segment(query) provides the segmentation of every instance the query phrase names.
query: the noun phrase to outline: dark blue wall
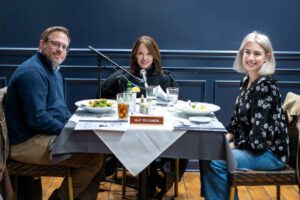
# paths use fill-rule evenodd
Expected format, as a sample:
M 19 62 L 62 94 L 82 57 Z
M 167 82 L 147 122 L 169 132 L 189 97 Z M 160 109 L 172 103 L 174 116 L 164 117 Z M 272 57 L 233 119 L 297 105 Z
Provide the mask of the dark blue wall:
M 254 0 L 250 1 L 232 0 L 212 0 L 208 1 L 196 0 L 177 1 L 173 0 L 132 0 L 128 1 L 120 0 L 111 0 L 63 1 L 59 0 L 39 1 L 0 0 L 0 47 L 36 47 L 39 35 L 46 27 L 53 25 L 63 25 L 70 28 L 72 35 L 72 48 L 86 48 L 89 44 L 99 48 L 130 49 L 135 38 L 142 34 L 149 34 L 156 38 L 162 49 L 215 50 L 236 50 L 245 34 L 253 30 L 257 30 L 269 34 L 277 51 L 299 51 L 300 19 L 299 10 L 300 4 L 299 0 Z
M 124 67 L 128 67 L 131 46 L 136 38 L 143 34 L 151 35 L 156 39 L 161 49 L 163 66 L 174 74 L 182 89 L 188 98 L 195 101 L 205 101 L 220 105 L 221 109 L 217 114 L 221 121 L 227 124 L 232 112 L 235 99 L 238 92 L 239 81 L 241 76 L 231 69 L 236 52 L 244 36 L 253 30 L 257 30 L 269 35 L 273 44 L 277 63 L 276 76 L 283 98 L 289 90 L 300 94 L 300 0 L 254 0 L 250 1 L 236 0 L 187 0 L 183 1 L 167 0 L 154 0 L 150 1 L 142 0 L 104 0 L 70 1 L 54 0 L 50 1 L 16 0 L 0 0 L 0 86 L 5 86 L 16 67 L 35 52 L 41 32 L 47 27 L 54 25 L 62 25 L 68 27 L 71 32 L 71 50 L 62 70 L 64 76 L 66 100 L 71 110 L 75 110 L 74 101 L 97 96 L 97 62 L 95 54 L 88 50 L 87 46 L 91 45 L 99 50 Z M 102 76 L 104 78 L 114 71 L 107 63 Z
M 58 1 L 34 1 L 0 0 L 0 83 L 5 86 L 16 66 L 33 54 L 36 49 L 40 33 L 48 26 L 61 25 L 68 27 L 71 32 L 72 41 L 69 56 L 62 71 L 65 78 L 67 100 L 71 109 L 75 109 L 73 104 L 75 100 L 95 95 L 95 89 L 97 85 L 97 62 L 94 54 L 88 50 L 86 46 L 91 45 L 100 50 L 121 65 L 127 67 L 129 62 L 130 48 L 135 39 L 142 34 L 152 35 L 157 41 L 162 51 L 162 61 L 165 68 L 172 71 L 188 97 L 193 100 L 213 102 L 222 106 L 220 118 L 225 124 L 230 115 L 232 106 L 238 87 L 240 76 L 231 69 L 235 54 L 244 36 L 255 29 L 270 35 L 276 54 L 279 84 L 283 89 L 283 97 L 287 91 L 299 91 L 300 49 L 300 15 L 298 11 L 300 0 L 254 0 L 250 1 L 230 0 L 212 0 L 208 1 L 194 0 L 183 1 L 165 0 L 155 0 L 151 1 L 139 0 L 126 1 L 122 0 Z M 108 63 L 107 68 L 103 70 L 103 78 L 113 72 Z

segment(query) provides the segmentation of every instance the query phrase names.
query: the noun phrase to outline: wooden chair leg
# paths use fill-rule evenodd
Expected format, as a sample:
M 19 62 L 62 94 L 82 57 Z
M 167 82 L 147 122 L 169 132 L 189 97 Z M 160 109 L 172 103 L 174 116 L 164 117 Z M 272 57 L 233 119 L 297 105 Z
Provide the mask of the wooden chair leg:
M 232 186 L 230 187 L 229 200 L 234 200 L 236 187 L 235 186 Z
M 118 166 L 116 166 L 115 173 L 113 175 L 113 179 L 116 180 L 117 180 L 118 170 Z
M 74 195 L 73 188 L 72 177 L 69 171 L 69 176 L 67 177 L 68 179 L 68 186 L 69 200 L 74 200 Z
M 178 195 L 178 190 L 179 176 L 179 159 L 176 159 L 175 162 L 175 181 L 174 192 L 174 196 L 177 197 Z
M 18 176 L 16 175 L 14 175 L 14 192 L 13 199 L 16 200 L 17 200 L 18 190 Z
M 279 200 L 280 200 L 280 185 L 276 185 L 276 199 Z
M 126 197 L 126 169 L 123 165 L 122 167 L 122 199 L 125 199 Z

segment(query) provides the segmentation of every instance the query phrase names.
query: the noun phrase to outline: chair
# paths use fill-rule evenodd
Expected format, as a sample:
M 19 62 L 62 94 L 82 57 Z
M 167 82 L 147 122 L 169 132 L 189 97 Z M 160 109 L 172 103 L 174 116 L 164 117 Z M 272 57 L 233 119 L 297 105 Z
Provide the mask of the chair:
M 14 189 L 15 193 L 14 195 L 14 199 L 17 199 L 17 196 L 18 176 L 30 176 L 34 177 L 47 176 L 68 177 L 68 188 L 69 200 L 73 200 L 74 198 L 73 193 L 73 189 L 71 172 L 71 168 L 69 167 L 54 165 L 40 165 L 24 163 L 10 159 L 8 158 L 6 162 L 6 170 L 7 168 L 9 174 L 14 176 L 15 181 L 14 184 Z M 0 131 L 3 136 L 4 134 L 7 139 L 7 130 L 3 106 L 4 99 L 6 94 L 7 89 L 6 87 L 1 89 L 0 90 L 0 117 L 1 127 Z
M 276 194 L 277 200 L 281 199 L 280 198 L 280 185 L 298 185 L 299 190 L 300 192 L 300 179 L 299 175 L 300 165 L 300 117 L 300 96 L 290 92 L 288 93 L 285 101 L 283 105 L 284 110 L 286 113 L 288 125 L 288 130 L 290 145 L 289 143 L 290 157 L 288 164 L 284 169 L 275 171 L 257 171 L 252 170 L 246 171 L 240 170 L 236 170 L 232 173 L 229 174 L 229 180 L 231 185 L 230 190 L 229 199 L 233 200 L 235 192 L 237 186 L 247 186 L 270 185 L 276 185 Z

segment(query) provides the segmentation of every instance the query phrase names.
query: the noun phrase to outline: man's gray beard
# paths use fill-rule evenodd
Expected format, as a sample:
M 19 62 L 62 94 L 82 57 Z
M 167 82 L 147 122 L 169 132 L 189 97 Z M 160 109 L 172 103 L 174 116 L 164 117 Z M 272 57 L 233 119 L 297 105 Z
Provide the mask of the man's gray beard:
M 56 70 L 58 67 L 62 62 L 56 64 L 51 61 L 51 63 L 53 70 Z
M 55 65 L 52 64 L 53 71 L 54 70 L 56 70 L 58 66 L 58 65 L 59 64 Z

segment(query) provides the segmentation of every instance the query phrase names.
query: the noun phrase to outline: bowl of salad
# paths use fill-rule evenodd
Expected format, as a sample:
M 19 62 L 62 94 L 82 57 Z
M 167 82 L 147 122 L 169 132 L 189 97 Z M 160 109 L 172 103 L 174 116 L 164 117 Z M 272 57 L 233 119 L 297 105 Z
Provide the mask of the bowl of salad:
M 84 109 L 89 112 L 96 113 L 105 113 L 110 111 L 115 107 L 116 103 L 114 100 L 110 100 L 103 98 L 99 99 L 90 99 L 78 101 L 74 104 L 78 107 L 80 107 Z
M 204 115 L 208 115 L 221 109 L 220 108 L 220 107 L 214 104 L 207 103 L 203 102 L 190 102 L 178 101 L 178 102 L 175 106 L 176 109 L 190 116 Z

